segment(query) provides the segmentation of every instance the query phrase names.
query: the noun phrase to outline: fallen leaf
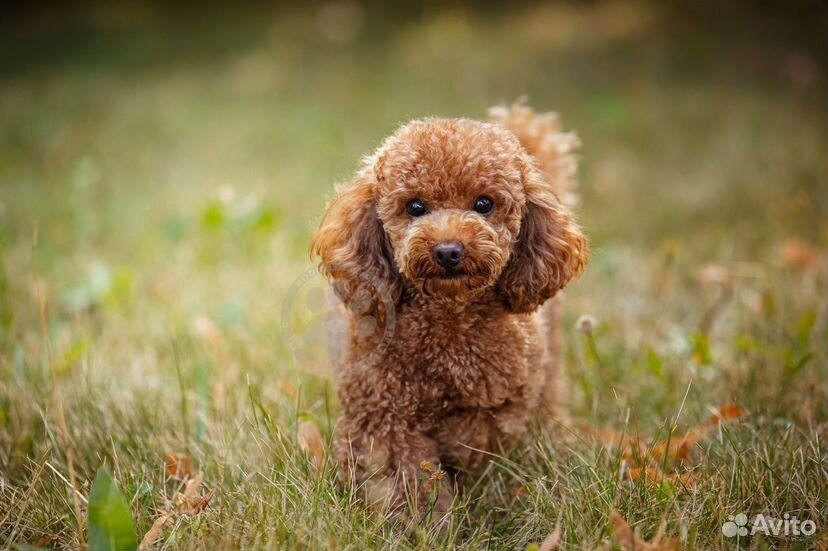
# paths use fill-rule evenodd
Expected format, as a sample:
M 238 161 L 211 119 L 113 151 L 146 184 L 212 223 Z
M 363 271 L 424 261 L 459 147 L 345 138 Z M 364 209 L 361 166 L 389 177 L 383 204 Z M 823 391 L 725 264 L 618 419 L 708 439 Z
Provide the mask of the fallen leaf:
M 215 494 L 215 490 L 211 490 L 206 494 L 202 496 L 187 498 L 180 503 L 176 509 L 176 512 L 189 515 L 197 514 L 205 510 L 214 496 Z
M 665 481 L 675 484 L 680 483 L 685 486 L 694 486 L 697 482 L 697 478 L 694 473 L 690 472 L 684 473 L 674 473 L 668 474 L 663 472 L 660 468 L 653 466 L 645 467 L 633 467 L 626 471 L 626 478 L 633 481 L 638 481 L 644 479 L 658 484 Z
M 48 534 L 44 534 L 34 543 L 35 547 L 44 547 L 48 545 L 55 540 L 55 536 Z
M 611 516 L 615 536 L 622 548 L 629 551 L 676 551 L 679 547 L 677 541 L 671 540 L 661 543 L 660 540 L 661 529 L 652 543 L 647 542 L 638 536 L 632 529 L 624 518 L 619 513 L 612 511 Z
M 516 485 L 509 488 L 509 492 L 515 497 L 521 497 L 529 495 L 529 493 L 526 487 L 521 485 Z
M 693 447 L 702 440 L 709 437 L 722 422 L 742 416 L 747 412 L 739 405 L 730 403 L 717 408 L 709 420 L 699 427 L 682 434 L 674 434 L 668 439 L 655 444 L 652 439 L 646 440 L 638 440 L 611 430 L 597 429 L 586 426 L 579 427 L 581 431 L 606 445 L 611 450 L 617 449 L 619 456 L 623 459 L 619 478 L 637 481 L 644 479 L 659 484 L 665 481 L 686 487 L 695 487 L 699 482 L 699 476 L 694 472 L 665 472 L 660 468 L 664 462 L 672 469 L 686 462 L 689 458 Z
M 182 501 L 192 498 L 200 487 L 203 482 L 204 476 L 202 472 L 198 472 L 189 480 L 187 482 L 184 490 L 179 496 Z
M 299 446 L 302 451 L 310 456 L 315 466 L 320 467 L 324 465 L 325 459 L 325 446 L 320 432 L 316 424 L 308 420 L 300 423 L 297 432 L 297 438 Z
M 822 252 L 817 247 L 802 239 L 796 238 L 791 238 L 781 243 L 778 247 L 778 256 L 783 265 L 791 268 L 808 269 L 814 268 L 819 265 L 822 259 Z
M 138 548 L 141 551 L 147 551 L 154 543 L 160 539 L 163 534 L 163 529 L 167 521 L 173 516 L 173 512 L 165 511 L 158 517 L 142 539 Z
M 686 433 L 674 435 L 670 437 L 669 442 L 665 441 L 657 445 L 652 449 L 651 456 L 653 460 L 658 461 L 664 458 L 665 453 L 669 459 L 683 460 L 687 459 L 693 446 L 701 440 L 707 437 L 711 431 L 711 427 L 702 427 L 702 428 L 691 430 Z
M 562 523 L 559 519 L 552 533 L 547 536 L 541 544 L 538 551 L 552 551 L 558 547 L 560 540 L 562 532 Z
M 673 435 L 670 439 L 669 448 L 665 442 L 655 447 L 652 454 L 653 458 L 657 461 L 663 458 L 666 450 L 668 458 L 682 460 L 687 459 L 693 446 L 697 443 L 710 435 L 713 429 L 726 420 L 737 418 L 745 414 L 745 411 L 740 405 L 730 403 L 722 406 L 710 417 L 708 425 L 697 428 L 680 435 Z
M 740 405 L 730 403 L 722 406 L 717 410 L 715 414 L 711 416 L 710 421 L 711 424 L 717 425 L 723 421 L 743 416 L 747 412 Z
M 615 536 L 621 546 L 625 548 L 633 548 L 636 544 L 637 539 L 630 526 L 622 516 L 616 512 L 611 512 L 611 519 L 613 523 L 613 528 Z
M 632 465 L 639 465 L 650 460 L 660 461 L 666 454 L 668 458 L 682 461 L 688 458 L 694 445 L 711 434 L 714 428 L 723 421 L 743 416 L 745 411 L 741 406 L 734 404 L 727 404 L 718 408 L 707 424 L 682 434 L 674 434 L 669 440 L 669 445 L 666 440 L 653 446 L 651 439 L 639 440 L 611 430 L 593 428 L 586 426 L 581 426 L 579 430 L 603 443 L 610 449 L 620 449 L 619 454 Z
M 173 500 L 173 509 L 162 509 L 150 529 L 145 534 L 138 547 L 139 551 L 146 551 L 161 538 L 165 525 L 173 518 L 179 515 L 195 515 L 205 510 L 215 495 L 215 490 L 209 491 L 206 495 L 196 496 L 197 492 L 203 483 L 204 477 L 203 473 L 198 472 L 188 479 L 183 491 L 176 494 Z
M 635 481 L 639 481 L 643 479 L 657 483 L 662 482 L 665 478 L 665 474 L 658 467 L 647 466 L 649 467 L 637 467 L 631 468 L 627 471 L 626 476 L 629 480 Z
M 168 474 L 174 478 L 182 480 L 192 476 L 194 471 L 192 462 L 189 456 L 183 453 L 174 452 L 167 454 L 165 467 Z

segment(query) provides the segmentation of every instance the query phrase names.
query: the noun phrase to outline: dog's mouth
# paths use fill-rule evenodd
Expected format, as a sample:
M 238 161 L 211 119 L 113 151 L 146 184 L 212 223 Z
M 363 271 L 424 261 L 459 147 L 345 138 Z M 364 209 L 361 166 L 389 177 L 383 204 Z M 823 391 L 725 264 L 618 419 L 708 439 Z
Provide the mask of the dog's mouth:
M 430 296 L 463 297 L 492 286 L 496 279 L 496 274 L 491 273 L 489 264 L 493 264 L 470 259 L 452 268 L 438 267 L 436 262 L 431 262 L 429 257 L 421 263 L 401 263 L 404 268 L 402 272 L 413 284 L 425 294 Z M 410 268 L 410 274 L 405 268 Z
M 486 287 L 490 282 L 491 278 L 483 274 L 464 271 L 447 271 L 441 273 L 431 274 L 421 279 L 422 290 L 427 294 L 434 295 L 459 296 L 471 291 Z
M 475 277 L 475 275 L 464 271 L 451 271 L 437 274 L 427 279 L 434 279 L 448 281 L 468 279 Z

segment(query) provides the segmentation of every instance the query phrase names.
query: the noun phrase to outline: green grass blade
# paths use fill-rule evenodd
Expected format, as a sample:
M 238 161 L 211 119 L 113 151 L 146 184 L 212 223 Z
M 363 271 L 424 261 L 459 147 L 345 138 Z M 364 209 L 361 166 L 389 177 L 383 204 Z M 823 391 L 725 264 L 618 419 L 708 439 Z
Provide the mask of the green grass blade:
M 126 499 L 120 491 L 108 469 L 103 467 L 99 470 L 93 485 L 89 497 L 88 530 L 88 538 L 91 551 L 131 551 L 136 550 L 138 545 L 134 526 Z

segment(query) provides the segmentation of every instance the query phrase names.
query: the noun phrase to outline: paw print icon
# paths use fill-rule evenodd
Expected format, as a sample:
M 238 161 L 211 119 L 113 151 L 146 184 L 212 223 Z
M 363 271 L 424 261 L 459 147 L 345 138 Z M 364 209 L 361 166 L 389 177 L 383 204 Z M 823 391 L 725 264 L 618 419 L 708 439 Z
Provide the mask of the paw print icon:
M 744 537 L 748 535 L 748 530 L 747 526 L 748 518 L 746 514 L 741 513 L 734 516 L 729 516 L 728 521 L 723 524 L 722 529 L 723 535 L 730 538 L 738 536 L 740 537 Z

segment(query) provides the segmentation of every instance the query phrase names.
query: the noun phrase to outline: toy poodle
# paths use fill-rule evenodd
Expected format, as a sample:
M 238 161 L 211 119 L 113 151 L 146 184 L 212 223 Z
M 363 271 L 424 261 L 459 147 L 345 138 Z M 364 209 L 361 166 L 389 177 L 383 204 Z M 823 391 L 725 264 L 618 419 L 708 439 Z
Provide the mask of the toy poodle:
M 491 110 L 488 122 L 465 119 L 426 118 L 409 122 L 388 137 L 374 154 L 366 158 L 354 179 L 338 189 L 313 240 L 312 252 L 320 257 L 320 269 L 331 282 L 335 295 L 328 322 L 342 414 L 337 424 L 335 448 L 342 475 L 363 487 L 368 501 L 391 509 L 404 517 L 444 518 L 452 503 L 459 474 L 480 472 L 492 455 L 506 453 L 526 435 L 530 421 L 552 411 L 558 402 L 555 390 L 560 381 L 558 350 L 558 299 L 549 300 L 583 270 L 589 257 L 586 240 L 570 211 L 574 191 L 576 135 L 562 132 L 555 114 L 537 114 L 520 102 Z M 444 468 L 456 476 L 443 478 Z

